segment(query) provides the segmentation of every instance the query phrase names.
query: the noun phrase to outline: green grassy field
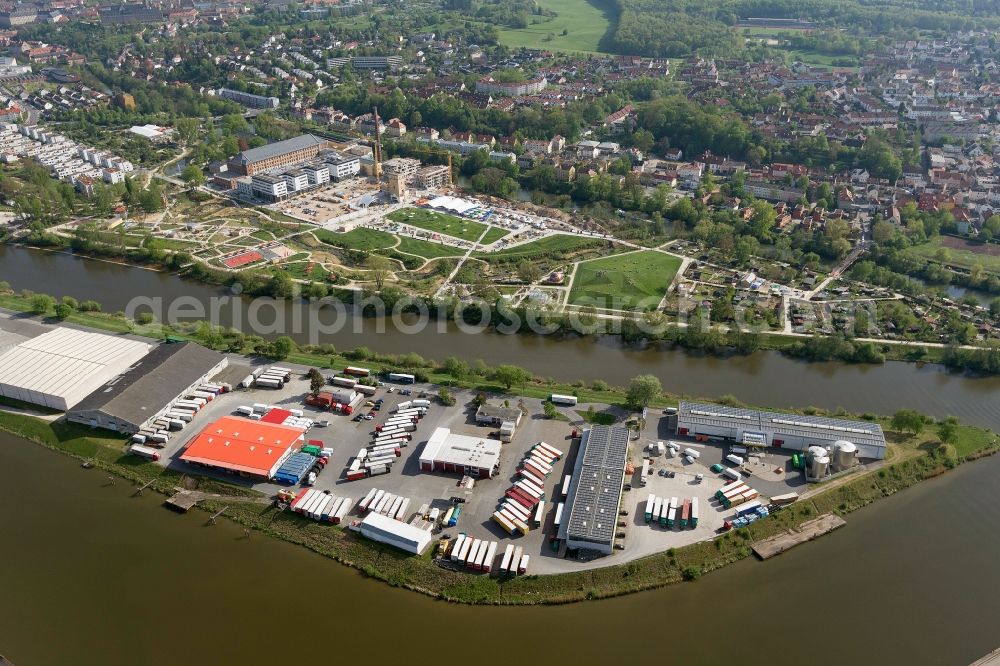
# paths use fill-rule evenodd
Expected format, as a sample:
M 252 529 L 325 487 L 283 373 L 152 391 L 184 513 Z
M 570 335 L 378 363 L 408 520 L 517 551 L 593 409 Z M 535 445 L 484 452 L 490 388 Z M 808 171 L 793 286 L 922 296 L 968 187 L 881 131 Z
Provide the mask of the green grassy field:
M 601 39 L 611 27 L 614 14 L 610 3 L 606 3 L 602 0 L 540 0 L 538 4 L 544 9 L 554 11 L 559 15 L 554 18 L 533 17 L 529 20 L 539 19 L 543 22 L 520 29 L 504 28 L 500 30 L 500 42 L 507 47 L 516 48 L 522 47 L 567 52 L 580 52 L 599 53 Z
M 407 208 L 388 214 L 388 219 L 404 224 L 468 241 L 476 241 L 486 229 L 486 225 L 473 221 L 425 209 Z
M 1000 254 L 991 254 L 976 252 L 969 249 L 950 247 L 944 245 L 940 236 L 925 243 L 907 248 L 902 252 L 923 258 L 938 261 L 937 253 L 942 247 L 948 252 L 944 263 L 967 269 L 971 268 L 978 264 L 982 266 L 987 272 L 1000 273 Z M 986 246 L 982 246 L 971 244 L 967 247 L 980 247 L 986 250 Z
M 392 247 L 396 241 L 395 237 L 391 234 L 367 228 L 357 228 L 345 233 L 337 233 L 322 229 L 318 229 L 313 232 L 317 239 L 328 244 L 355 250 L 370 251 Z
M 396 250 L 402 253 L 411 254 L 430 259 L 453 256 L 457 257 L 462 256 L 463 252 L 461 249 L 418 239 L 407 237 L 400 237 L 400 242 Z
M 655 307 L 666 291 L 667 287 L 680 266 L 681 259 L 657 252 L 647 252 L 641 251 L 579 263 L 569 299 L 569 304 L 592 305 L 599 307 L 635 307 L 641 303 L 649 308 Z
M 561 235 L 551 235 L 536 241 L 494 252 L 476 252 L 473 256 L 483 259 L 488 262 L 492 260 L 501 261 L 518 261 L 522 259 L 534 260 L 548 256 L 558 256 L 585 249 L 601 247 L 602 242 L 596 239 Z
M 483 239 L 481 245 L 489 245 L 506 236 L 511 232 L 509 230 L 499 227 L 491 227 Z

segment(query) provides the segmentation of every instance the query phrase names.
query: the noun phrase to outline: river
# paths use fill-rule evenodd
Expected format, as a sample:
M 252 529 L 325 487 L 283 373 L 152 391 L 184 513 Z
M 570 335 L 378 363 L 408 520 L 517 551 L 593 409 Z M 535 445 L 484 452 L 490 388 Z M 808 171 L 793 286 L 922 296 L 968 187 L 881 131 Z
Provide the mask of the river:
M 775 407 L 843 407 L 851 411 L 889 413 L 901 408 L 912 408 L 937 417 L 954 415 L 969 423 L 1000 430 L 1000 377 L 973 377 L 948 371 L 940 365 L 891 362 L 879 365 L 848 365 L 836 362 L 806 363 L 767 350 L 744 357 L 720 358 L 683 351 L 624 346 L 616 336 L 564 339 L 530 335 L 507 335 L 491 332 L 465 334 L 449 323 L 441 333 L 436 324 L 416 333 L 394 329 L 390 320 L 384 323 L 384 332 L 376 333 L 379 322 L 373 319 L 353 320 L 338 332 L 320 338 L 342 350 L 364 345 L 378 352 L 415 352 L 438 361 L 452 355 L 472 360 L 481 358 L 489 364 L 516 363 L 531 370 L 535 375 L 569 381 L 602 379 L 613 385 L 625 385 L 631 377 L 648 372 L 658 376 L 667 391 L 690 396 L 713 397 L 730 394 L 748 402 Z M 205 304 L 215 297 L 229 296 L 228 290 L 201 284 L 169 274 L 49 252 L 0 245 L 0 277 L 17 289 L 28 288 L 40 293 L 98 300 L 107 312 L 121 310 L 134 296 L 161 297 L 167 302 L 184 296 Z M 245 322 L 250 299 L 230 299 L 235 305 L 234 316 Z M 278 304 L 281 315 L 292 321 L 293 305 L 283 302 Z M 222 323 L 230 323 L 224 309 Z M 304 333 L 292 337 L 308 339 Z
M 374 663 L 451 662 L 461 654 L 478 664 L 595 663 L 717 664 L 728 658 L 746 666 L 877 664 L 966 664 L 1000 645 L 996 622 L 1000 614 L 1000 569 L 994 563 L 1000 548 L 1000 456 L 973 463 L 850 515 L 846 528 L 764 563 L 749 559 L 691 583 L 605 601 L 556 607 L 499 608 L 455 606 L 382 584 L 298 547 L 254 534 L 247 540 L 240 528 L 225 521 L 208 528 L 202 511 L 179 515 L 160 507 L 162 496 L 131 497 L 132 487 L 120 479 L 113 487 L 101 471 L 81 469 L 76 461 L 29 443 L 0 434 L 0 517 L 6 537 L 0 576 L 0 650 L 18 666 L 38 664 L 266 664 L 302 660 Z

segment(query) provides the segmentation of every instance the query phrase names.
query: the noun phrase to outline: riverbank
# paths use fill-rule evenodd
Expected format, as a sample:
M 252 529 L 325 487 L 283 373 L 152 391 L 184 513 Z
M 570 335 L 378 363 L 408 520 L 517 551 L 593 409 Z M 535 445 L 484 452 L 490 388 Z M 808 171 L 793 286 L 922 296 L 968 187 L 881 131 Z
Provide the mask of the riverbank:
M 504 581 L 442 569 L 432 562 L 431 555 L 412 557 L 368 541 L 347 530 L 310 521 L 271 506 L 262 508 L 257 493 L 224 482 L 170 470 L 123 454 L 124 440 L 96 435 L 95 431 L 62 421 L 48 422 L 22 413 L 0 412 L 0 429 L 70 455 L 137 484 L 151 483 L 151 488 L 168 495 L 176 488 L 188 488 L 227 495 L 226 499 L 202 502 L 202 509 L 212 512 L 228 507 L 225 515 L 243 526 L 307 548 L 362 571 L 371 578 L 450 601 L 477 604 L 556 604 L 611 597 L 694 579 L 751 555 L 751 544 L 796 527 L 824 513 L 845 514 L 947 470 L 967 460 L 998 451 L 997 437 L 987 430 L 961 425 L 952 443 L 944 446 L 928 431 L 916 437 L 889 432 L 891 458 L 887 465 L 820 492 L 753 524 L 710 540 L 615 566 L 557 575 L 519 577 Z M 552 389 L 549 384 L 529 384 L 508 393 L 534 396 Z M 589 388 L 582 391 L 623 401 L 621 391 Z M 466 381 L 498 390 L 503 391 L 483 377 Z M 659 402 L 666 405 L 677 403 L 678 395 L 663 395 Z M 329 355 L 326 362 L 339 365 L 344 359 Z M 884 428 L 888 429 L 889 419 L 881 419 Z

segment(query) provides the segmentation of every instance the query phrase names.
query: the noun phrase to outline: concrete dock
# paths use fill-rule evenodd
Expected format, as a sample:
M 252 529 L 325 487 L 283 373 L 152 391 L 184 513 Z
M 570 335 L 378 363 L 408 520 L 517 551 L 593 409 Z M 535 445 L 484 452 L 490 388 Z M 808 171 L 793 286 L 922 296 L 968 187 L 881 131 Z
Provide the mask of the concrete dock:
M 765 560 L 782 553 L 796 546 L 828 533 L 846 524 L 842 518 L 833 514 L 825 514 L 806 522 L 797 529 L 788 531 L 753 544 L 752 549 L 761 559 Z

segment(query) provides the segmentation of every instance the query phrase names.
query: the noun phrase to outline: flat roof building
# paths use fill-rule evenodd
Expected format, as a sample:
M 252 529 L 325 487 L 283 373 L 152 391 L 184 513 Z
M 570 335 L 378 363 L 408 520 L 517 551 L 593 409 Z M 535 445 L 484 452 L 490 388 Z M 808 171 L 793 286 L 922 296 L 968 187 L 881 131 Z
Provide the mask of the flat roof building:
M 127 338 L 60 327 L 24 341 L 0 355 L 0 395 L 53 409 L 64 411 L 73 407 L 98 388 L 124 372 L 142 359 L 153 349 L 153 345 Z
M 226 416 L 205 427 L 187 446 L 180 459 L 187 462 L 258 479 L 271 479 L 280 466 L 303 443 L 304 431 L 300 428 L 230 416 Z
M 583 433 L 579 452 L 575 462 L 570 491 L 567 497 L 568 519 L 561 523 L 559 537 L 565 539 L 568 548 L 592 550 L 606 554 L 612 554 L 615 539 L 617 518 L 623 489 L 630 432 L 624 427 L 596 425 Z
M 498 440 L 454 434 L 447 428 L 437 428 L 426 443 L 420 455 L 419 462 L 421 471 L 443 471 L 469 475 L 479 478 L 491 478 L 498 468 L 503 443 Z
M 362 535 L 370 539 L 393 546 L 412 554 L 419 555 L 425 550 L 430 543 L 432 536 L 429 531 L 370 511 L 360 523 L 360 531 Z
M 681 402 L 678 408 L 676 431 L 678 435 L 701 435 L 751 445 L 804 450 L 813 445 L 830 445 L 839 440 L 851 441 L 857 447 L 859 458 L 883 459 L 887 450 L 883 431 L 878 423 L 816 416 L 771 412 L 706 403 Z
M 194 343 L 185 342 L 173 344 L 161 344 L 126 371 L 91 393 L 68 412 L 67 420 L 87 425 L 125 433 L 133 434 L 165 413 L 186 394 L 218 373 L 228 365 L 227 357 Z

